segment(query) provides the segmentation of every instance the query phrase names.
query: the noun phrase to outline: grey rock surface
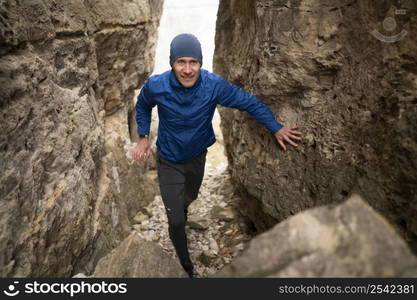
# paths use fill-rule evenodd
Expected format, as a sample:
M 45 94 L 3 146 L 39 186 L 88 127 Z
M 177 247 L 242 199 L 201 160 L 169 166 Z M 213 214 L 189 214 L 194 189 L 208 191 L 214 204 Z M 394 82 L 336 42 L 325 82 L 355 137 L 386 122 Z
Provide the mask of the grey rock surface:
M 120 0 L 102 1 L 89 0 L 57 1 L 1 1 L 0 6 L 0 188 L 0 277 L 63 277 L 82 272 L 88 273 L 92 271 L 97 260 L 121 241 L 131 230 L 131 221 L 141 206 L 152 200 L 155 194 L 155 176 L 146 172 L 147 167 L 132 163 L 129 152 L 131 147 L 129 128 L 126 123 L 133 92 L 151 72 L 158 24 L 162 9 L 162 1 L 124 1 Z
M 215 275 L 215 277 L 417 277 L 417 259 L 404 241 L 384 218 L 374 210 L 358 195 L 354 195 L 344 203 L 334 207 L 326 206 L 310 209 L 289 218 L 251 240 L 246 250 L 239 255 L 233 262 Z
M 231 221 L 237 218 L 237 213 L 233 208 L 229 207 L 225 208 L 220 206 L 214 206 L 211 211 L 211 213 L 212 217 L 220 220 L 227 221 Z
M 95 272 L 91 277 L 100 277 L 123 278 L 129 277 L 150 278 L 180 278 L 188 277 L 177 259 L 173 258 L 167 253 L 157 244 L 140 238 L 138 234 L 132 232 L 121 244 L 104 257 L 99 260 Z
M 189 216 L 187 221 L 187 225 L 191 228 L 199 230 L 204 230 L 208 229 L 209 225 L 209 221 L 205 218 L 200 216 L 196 216 L 192 215 L 194 216 Z
M 352 192 L 362 193 L 370 205 L 389 219 L 417 252 L 417 104 L 417 45 L 416 41 L 417 25 L 416 19 L 417 3 L 413 1 L 396 2 L 392 1 L 372 1 L 320 0 L 280 1 L 258 0 L 252 1 L 222 0 L 220 4 L 217 22 L 214 71 L 255 95 L 272 109 L 278 120 L 288 126 L 298 125 L 303 134 L 301 145 L 284 152 L 271 134 L 246 113 L 231 109 L 220 109 L 226 151 L 233 180 L 244 200 L 242 206 L 260 231 L 267 229 L 280 221 L 305 209 L 321 205 L 340 202 Z M 390 31 L 383 26 L 386 18 L 393 18 L 397 26 Z M 385 35 L 388 39 L 376 38 L 375 32 Z M 389 42 L 391 38 L 399 37 L 396 42 Z

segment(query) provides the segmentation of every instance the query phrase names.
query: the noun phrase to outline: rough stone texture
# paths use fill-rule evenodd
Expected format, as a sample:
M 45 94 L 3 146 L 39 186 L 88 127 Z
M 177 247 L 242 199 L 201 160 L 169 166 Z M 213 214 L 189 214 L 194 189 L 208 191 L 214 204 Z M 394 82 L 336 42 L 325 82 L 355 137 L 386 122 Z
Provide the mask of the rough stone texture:
M 157 27 L 162 10 L 162 1 L 119 0 L 105 1 L 84 0 L 62 1 L 31 0 L 27 1 L 0 0 L 0 196 L 0 277 L 28 277 L 68 276 L 81 271 L 88 273 L 92 271 L 97 260 L 112 248 L 130 232 L 130 222 L 141 206 L 149 202 L 156 192 L 145 173 L 146 167 L 131 163 L 129 156 L 130 145 L 127 110 L 134 91 L 152 70 Z
M 133 232 L 116 248 L 112 250 L 109 254 L 99 260 L 95 272 L 91 277 L 108 277 L 115 278 L 138 277 L 142 278 L 146 277 L 157 278 L 188 277 L 177 259 L 174 258 L 164 251 L 162 247 L 155 243 L 147 241 L 139 237 L 139 235 Z
M 417 277 L 417 259 L 404 241 L 399 236 L 388 222 L 374 210 L 358 195 L 353 195 L 349 200 L 335 207 L 327 206 L 314 208 L 303 212 L 289 218 L 268 231 L 254 238 L 249 244 L 248 248 L 228 266 L 216 274 L 216 277 Z
M 371 205 L 391 221 L 416 251 L 417 245 L 417 45 L 415 37 L 417 32 L 416 11 L 417 3 L 412 1 L 392 1 L 313 0 L 301 1 L 259 0 L 254 1 L 220 0 L 217 23 L 214 71 L 256 95 L 273 110 L 279 121 L 287 125 L 299 125 L 303 135 L 303 141 L 298 149 L 285 152 L 281 150 L 271 134 L 246 113 L 228 109 L 221 109 L 223 134 L 231 173 L 238 189 L 246 200 L 242 204 L 259 230 L 270 228 L 273 224 L 307 208 L 330 203 L 337 203 L 353 192 L 362 193 Z M 388 37 L 407 32 L 403 38 L 393 43 L 381 42 L 371 33 L 374 29 Z M 397 28 L 388 25 L 394 18 Z

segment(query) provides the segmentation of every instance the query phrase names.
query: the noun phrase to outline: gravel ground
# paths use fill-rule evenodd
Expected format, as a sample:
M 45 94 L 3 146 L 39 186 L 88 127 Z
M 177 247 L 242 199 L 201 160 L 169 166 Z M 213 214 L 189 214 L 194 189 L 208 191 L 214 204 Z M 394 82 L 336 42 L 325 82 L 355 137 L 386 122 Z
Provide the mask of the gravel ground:
M 227 168 L 227 164 L 224 159 L 218 158 L 222 152 L 222 144 L 209 148 L 205 174 L 198 198 L 190 205 L 189 210 L 188 222 L 186 228 L 190 255 L 195 267 L 197 277 L 207 277 L 215 273 L 231 261 L 244 249 L 251 238 L 250 231 L 243 217 L 237 209 L 239 197 L 234 194 Z M 169 238 L 167 220 L 163 203 L 160 196 L 156 196 L 154 200 L 135 217 L 134 229 L 140 235 L 147 240 L 158 242 L 168 253 L 177 259 L 175 251 Z

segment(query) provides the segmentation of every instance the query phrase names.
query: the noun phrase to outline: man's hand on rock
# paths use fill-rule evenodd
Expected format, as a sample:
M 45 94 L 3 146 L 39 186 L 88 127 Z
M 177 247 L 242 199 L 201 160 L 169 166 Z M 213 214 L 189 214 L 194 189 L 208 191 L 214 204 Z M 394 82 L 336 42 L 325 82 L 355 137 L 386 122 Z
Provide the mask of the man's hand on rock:
M 299 146 L 292 140 L 301 140 L 301 138 L 296 135 L 301 135 L 301 132 L 295 130 L 298 129 L 298 126 L 294 126 L 292 127 L 284 127 L 277 131 L 274 135 L 282 149 L 286 150 L 285 141 L 295 147 Z
M 145 161 L 149 157 L 150 153 L 150 144 L 148 138 L 149 137 L 143 137 L 139 139 L 139 141 L 133 150 L 133 156 L 132 154 L 134 160 L 141 162 Z

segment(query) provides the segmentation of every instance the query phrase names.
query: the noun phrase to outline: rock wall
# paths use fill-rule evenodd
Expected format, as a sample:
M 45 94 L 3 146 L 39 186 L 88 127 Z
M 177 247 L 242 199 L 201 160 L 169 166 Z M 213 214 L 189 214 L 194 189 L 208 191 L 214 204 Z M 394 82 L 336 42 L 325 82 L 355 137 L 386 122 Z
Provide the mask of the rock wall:
M 93 271 L 97 260 L 125 238 L 131 231 L 131 221 L 141 206 L 149 202 L 156 192 L 153 175 L 145 175 L 146 167 L 132 163 L 129 152 L 131 147 L 128 117 L 134 90 L 140 86 L 153 69 L 153 57 L 159 19 L 162 12 L 162 1 L 120 0 L 103 1 L 91 0 L 56 1 L 38 0 L 24 1 L 0 0 L 0 196 L 0 277 L 67 276 L 81 271 L 87 273 Z
M 417 44 L 414 37 L 417 32 L 416 1 L 395 1 L 315 0 L 311 1 L 257 0 L 252 1 L 222 0 L 220 4 L 217 21 L 214 71 L 255 95 L 272 109 L 278 120 L 287 125 L 299 125 L 304 137 L 300 147 L 283 152 L 271 134 L 246 113 L 228 109 L 221 109 L 222 126 L 230 171 L 238 189 L 245 198 L 242 205 L 259 230 L 263 230 L 282 220 L 307 208 L 330 203 L 338 203 L 353 192 L 361 193 L 367 201 L 393 223 L 415 250 L 417 250 Z
M 229 265 L 215 275 L 218 277 L 362 277 L 417 277 L 417 259 L 404 241 L 387 221 L 377 213 L 358 195 L 354 195 L 349 199 L 341 204 L 334 207 L 329 205 L 310 209 L 291 217 L 251 240 L 247 249 Z

